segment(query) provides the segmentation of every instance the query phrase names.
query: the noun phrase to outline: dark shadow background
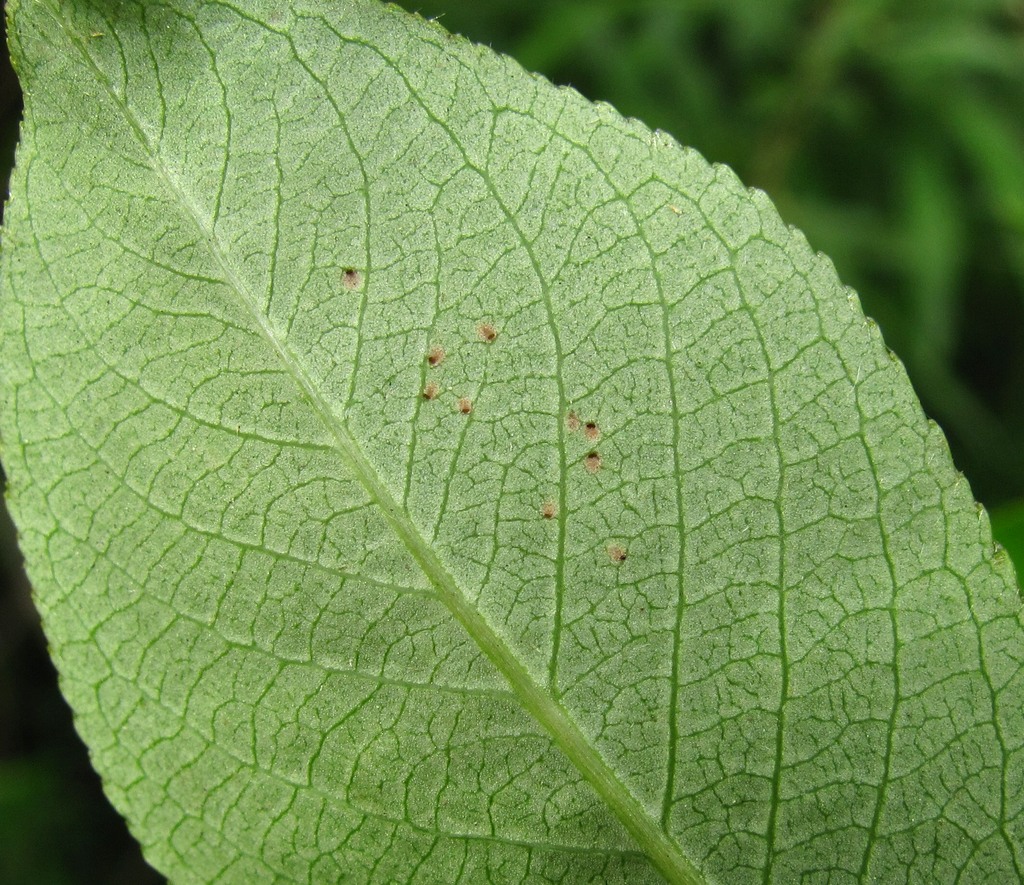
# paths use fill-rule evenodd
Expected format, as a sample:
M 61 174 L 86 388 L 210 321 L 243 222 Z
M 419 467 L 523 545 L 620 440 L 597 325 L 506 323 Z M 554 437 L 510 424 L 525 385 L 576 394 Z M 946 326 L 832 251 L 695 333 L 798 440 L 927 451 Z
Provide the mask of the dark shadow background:
M 926 409 L 946 430 L 957 463 L 992 514 L 996 531 L 1024 574 L 1024 0 L 773 0 L 772 4 L 729 0 L 422 0 L 402 5 L 517 58 L 526 66 L 668 131 L 712 160 L 730 164 L 747 184 L 767 190 L 787 221 L 803 229 L 813 246 L 829 254 L 904 362 Z M 59 693 L 5 510 L 0 512 L 0 883 L 145 883 L 162 881 L 144 863 L 122 821 L 106 802 Z M 21 103 L 16 82 L 4 56 L 0 63 L 0 184 L 7 181 Z

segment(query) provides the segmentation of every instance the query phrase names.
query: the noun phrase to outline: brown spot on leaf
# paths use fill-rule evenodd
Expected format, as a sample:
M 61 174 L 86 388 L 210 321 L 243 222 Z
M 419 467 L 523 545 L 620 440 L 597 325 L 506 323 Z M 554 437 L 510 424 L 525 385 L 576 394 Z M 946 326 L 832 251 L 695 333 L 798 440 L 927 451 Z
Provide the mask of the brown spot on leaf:
M 591 421 L 584 424 L 584 432 L 587 439 L 593 442 L 600 438 L 600 430 L 598 426 L 595 422 Z
M 570 411 L 567 416 L 566 421 L 567 428 L 571 434 L 579 430 L 581 425 L 578 417 L 574 411 Z
M 424 387 L 422 393 L 423 398 L 428 401 L 433 400 L 436 398 L 439 392 L 439 386 L 434 382 L 428 382 Z
M 602 463 L 601 455 L 596 451 L 591 451 L 586 456 L 584 460 L 584 465 L 588 472 L 595 474 L 601 469 Z
M 473 407 L 472 402 L 470 398 L 465 396 L 458 399 L 457 406 L 459 412 L 465 415 L 471 414 Z
M 541 514 L 543 518 L 549 520 L 554 518 L 557 516 L 558 510 L 557 504 L 553 501 L 546 501 L 541 508 Z
M 362 285 L 362 274 L 354 268 L 350 267 L 343 270 L 343 285 L 347 290 L 352 291 L 359 289 Z
M 428 352 L 426 357 L 428 364 L 432 367 L 438 366 L 445 360 L 445 351 L 439 346 L 432 346 Z
M 621 563 L 626 560 L 628 554 L 626 548 L 618 544 L 610 544 L 607 548 L 607 553 L 611 561 L 616 564 Z
M 495 327 L 491 323 L 486 322 L 478 324 L 477 328 L 477 332 L 480 339 L 487 343 L 492 343 L 497 337 L 498 333 Z

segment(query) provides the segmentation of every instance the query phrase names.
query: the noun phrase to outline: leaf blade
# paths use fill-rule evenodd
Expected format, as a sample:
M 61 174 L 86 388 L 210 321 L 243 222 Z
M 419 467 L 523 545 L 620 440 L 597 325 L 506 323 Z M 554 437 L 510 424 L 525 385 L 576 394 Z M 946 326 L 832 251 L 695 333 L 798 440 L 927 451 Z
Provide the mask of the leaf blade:
M 744 711 L 739 731 L 728 729 L 728 717 L 708 706 L 716 691 L 728 694 L 737 684 L 762 700 L 777 695 L 779 708 L 804 702 L 813 707 L 820 700 L 791 697 L 787 675 L 790 658 L 797 665 L 801 658 L 786 645 L 804 653 L 826 653 L 807 635 L 810 627 L 787 614 L 787 574 L 797 567 L 790 559 L 789 537 L 805 526 L 806 496 L 786 497 L 787 485 L 795 477 L 805 478 L 800 457 L 792 467 L 784 458 L 815 451 L 808 441 L 816 432 L 821 438 L 812 441 L 827 452 L 829 446 L 854 444 L 879 429 L 864 431 L 876 416 L 863 413 L 859 404 L 855 414 L 835 410 L 845 421 L 860 420 L 859 433 L 845 437 L 828 420 L 795 420 L 780 404 L 799 410 L 820 409 L 820 392 L 803 399 L 798 394 L 804 382 L 799 372 L 786 372 L 793 359 L 802 359 L 801 370 L 811 365 L 806 354 L 818 360 L 814 378 L 827 377 L 829 353 L 835 353 L 830 370 L 843 366 L 848 380 L 866 366 L 880 370 L 866 380 L 869 385 L 884 385 L 896 376 L 878 342 L 856 332 L 859 320 L 856 310 L 834 306 L 843 304 L 830 269 L 812 256 L 780 223 L 766 200 L 748 197 L 725 171 L 709 171 L 694 155 L 678 153 L 668 142 L 617 119 L 611 111 L 591 110 L 569 94 L 550 91 L 540 81 L 529 80 L 504 62 L 461 44 L 453 50 L 439 31 L 412 26 L 392 13 L 381 13 L 371 5 L 354 4 L 350 9 L 358 22 L 328 23 L 319 18 L 297 16 L 289 32 L 228 7 L 197 7 L 196 18 L 169 16 L 183 31 L 175 33 L 175 41 L 159 39 L 154 25 L 141 29 L 144 37 L 134 51 L 129 45 L 119 49 L 120 58 L 141 57 L 147 41 L 163 49 L 149 47 L 154 60 L 173 51 L 182 52 L 183 36 L 192 29 L 193 61 L 204 54 L 201 51 L 209 33 L 224 39 L 230 50 L 233 38 L 253 52 L 249 44 L 258 43 L 243 21 L 263 32 L 262 40 L 300 60 L 315 92 L 336 100 L 335 93 L 324 84 L 345 80 L 338 71 L 318 71 L 315 64 L 327 64 L 345 52 L 323 52 L 326 44 L 365 53 L 364 62 L 344 69 L 368 83 L 363 93 L 371 107 L 360 115 L 359 105 L 344 110 L 334 107 L 338 121 L 362 119 L 364 131 L 344 138 L 356 156 L 344 173 L 335 177 L 291 175 L 278 163 L 277 186 L 266 193 L 236 184 L 257 163 L 236 162 L 228 156 L 199 164 L 195 176 L 181 159 L 187 155 L 182 126 L 169 126 L 167 107 L 176 107 L 167 99 L 168 87 L 156 77 L 151 96 L 145 79 L 104 75 L 100 61 L 94 64 L 93 76 L 108 83 L 113 101 L 123 94 L 123 117 L 130 119 L 129 104 L 157 109 L 131 127 L 144 147 L 159 132 L 160 138 L 142 151 L 143 168 L 158 172 L 162 163 L 164 184 L 144 189 L 170 191 L 170 196 L 147 193 L 148 200 L 161 202 L 169 215 L 190 215 L 199 237 L 182 236 L 180 228 L 150 216 L 160 236 L 121 230 L 120 240 L 140 239 L 132 259 L 162 268 L 191 286 L 208 283 L 210 301 L 224 314 L 214 318 L 229 330 L 234 323 L 241 330 L 226 352 L 240 353 L 259 367 L 259 373 L 274 374 L 277 386 L 258 391 L 252 402 L 265 409 L 267 404 L 285 404 L 295 415 L 285 419 L 246 419 L 258 429 L 247 428 L 251 443 L 295 442 L 290 475 L 300 477 L 309 465 L 300 465 L 299 455 L 307 456 L 310 439 L 323 457 L 317 482 L 327 483 L 333 474 L 345 474 L 345 492 L 331 488 L 331 495 L 350 501 L 364 525 L 346 528 L 350 547 L 376 535 L 393 535 L 403 543 L 380 542 L 382 562 L 362 574 L 367 565 L 360 562 L 354 573 L 370 591 L 367 578 L 388 586 L 410 583 L 422 599 L 438 596 L 519 691 L 521 700 L 583 771 L 590 765 L 590 780 L 609 784 L 602 795 L 609 804 L 627 810 L 619 818 L 634 819 L 632 831 L 650 846 L 660 847 L 668 859 L 659 864 L 671 877 L 685 868 L 682 850 L 652 823 L 664 824 L 673 838 L 695 851 L 702 866 L 724 876 L 727 851 L 711 849 L 716 839 L 699 835 L 702 829 L 711 829 L 715 811 L 691 811 L 675 817 L 691 798 L 696 766 L 721 763 L 716 747 L 735 743 L 744 730 L 766 728 L 775 735 L 766 748 L 749 739 L 746 752 L 756 760 L 751 767 L 762 785 L 754 788 L 744 804 L 758 806 L 749 797 L 770 784 L 770 798 L 751 813 L 755 818 L 767 807 L 767 820 L 741 853 L 744 860 L 730 872 L 741 879 L 740 868 L 749 863 L 747 873 L 766 879 L 806 868 L 813 858 L 801 857 L 800 839 L 793 840 L 792 826 L 809 826 L 806 810 L 792 794 L 793 785 L 801 779 L 794 772 L 798 765 L 786 759 L 787 748 L 800 744 L 800 728 L 792 729 L 784 717 L 754 708 Z M 411 213 L 417 200 L 437 212 L 436 202 L 415 192 L 420 185 L 397 165 L 389 144 L 402 144 L 402 133 L 428 133 L 422 140 L 444 161 L 428 165 L 433 173 L 468 175 L 466 184 L 458 184 L 446 200 L 445 210 L 451 214 L 449 248 L 442 248 L 443 235 L 435 235 L 433 272 L 443 279 L 450 273 L 437 257 L 454 252 L 468 279 L 478 273 L 479 280 L 467 287 L 452 286 L 457 294 L 454 306 L 445 304 L 439 291 L 435 296 L 433 318 L 424 326 L 407 320 L 397 335 L 381 318 L 387 313 L 401 310 L 394 293 L 420 305 L 431 306 L 415 282 L 430 273 L 419 273 L 414 265 L 402 266 L 388 277 L 389 262 L 410 258 L 388 240 L 404 235 L 414 242 L 416 225 L 427 224 L 427 212 Z M 362 239 L 348 230 L 359 226 L 349 223 L 344 235 L 336 235 L 331 248 L 347 254 L 333 255 L 328 265 L 342 278 L 353 255 L 367 256 L 357 271 L 363 278 L 352 288 L 318 277 L 315 262 L 307 261 L 307 279 L 314 278 L 314 284 L 296 287 L 315 295 L 287 295 L 288 284 L 302 279 L 290 266 L 301 259 L 301 250 L 282 247 L 289 234 L 305 230 L 293 209 L 289 226 L 278 219 L 288 204 L 287 192 L 311 194 L 310 183 L 329 188 L 337 180 L 362 180 L 363 192 L 356 186 L 341 196 L 351 201 L 333 213 L 321 209 L 321 224 L 327 217 L 344 220 L 351 214 L 372 231 L 371 214 L 382 213 L 387 224 L 378 224 L 377 240 L 369 232 Z M 218 500 L 214 488 L 203 489 L 206 501 L 193 504 L 183 492 L 191 482 L 205 483 L 204 471 L 167 479 L 165 493 L 178 509 L 165 506 L 163 514 L 176 518 L 194 533 L 206 521 L 208 535 L 234 544 L 248 537 L 246 544 L 273 554 L 272 558 L 317 563 L 324 556 L 313 541 L 295 541 L 286 534 L 289 527 L 283 516 L 275 526 L 277 541 L 269 543 L 266 525 L 257 532 L 245 521 L 258 514 L 257 494 L 234 520 L 216 522 L 220 516 L 210 509 Z M 495 111 L 504 109 L 504 145 L 525 144 L 557 170 L 553 172 L 538 161 L 535 169 L 487 180 L 494 162 L 514 164 L 516 153 L 496 151 L 497 160 L 487 154 L 498 126 L 485 139 L 467 137 L 478 133 L 472 119 L 458 118 L 463 133 L 456 138 L 454 124 L 440 116 L 432 103 L 450 101 L 444 88 L 433 85 L 440 72 L 464 90 L 479 78 L 478 94 L 489 100 Z M 445 420 L 434 418 L 434 424 L 403 438 L 409 414 L 422 415 L 423 404 L 417 393 L 427 373 L 422 356 L 427 352 L 428 334 L 443 331 L 447 339 L 458 340 L 461 365 L 448 356 L 444 368 L 449 379 L 474 391 L 472 412 L 455 431 L 453 420 L 461 420 L 454 408 Z M 543 537 L 523 528 L 524 513 L 539 509 L 544 477 L 549 487 L 557 486 L 559 539 L 555 557 L 561 579 L 541 570 L 546 595 L 540 603 L 522 604 L 516 586 L 515 559 L 527 560 L 521 539 Z M 486 449 L 500 450 L 495 439 L 508 446 L 510 433 L 497 437 L 502 421 L 512 424 L 528 442 L 500 465 L 507 475 L 514 470 L 533 471 L 518 487 L 513 486 L 515 496 L 537 495 L 529 504 L 518 502 L 511 515 L 489 514 L 472 485 L 460 484 L 468 466 L 492 481 Z M 558 174 L 564 165 L 584 172 L 571 182 L 584 182 L 599 196 L 585 203 L 581 221 L 570 227 L 585 232 L 598 245 L 573 265 L 557 231 L 560 221 L 532 194 L 546 173 L 548 200 L 566 185 Z M 207 427 L 222 432 L 230 422 L 212 407 L 230 402 L 204 392 L 211 382 L 191 367 L 184 355 L 172 360 L 155 381 L 184 418 L 206 417 Z M 104 305 L 94 294 L 87 299 L 67 284 L 52 283 L 52 290 L 70 291 L 69 308 L 76 313 L 79 330 L 93 348 L 109 356 L 107 373 L 131 375 L 126 366 L 139 374 L 139 388 L 146 388 L 145 363 L 133 363 L 133 353 L 110 347 L 105 338 L 111 334 L 110 314 L 92 329 L 88 317 Z M 590 471 L 583 440 L 572 436 L 564 424 L 568 404 L 598 411 L 604 455 Z M 752 622 L 757 626 L 753 635 L 769 635 L 756 654 L 737 654 L 724 677 L 716 680 L 713 665 L 703 658 L 716 648 L 715 632 L 736 633 L 726 646 L 751 642 L 745 632 Z M 349 760 L 352 781 L 333 786 L 349 797 L 351 806 L 364 812 L 373 805 L 380 814 L 388 789 L 373 783 L 369 768 L 359 790 L 352 790 L 361 768 Z M 911 472 L 884 442 L 878 443 L 888 461 L 866 473 L 875 478 L 875 494 L 863 493 L 848 511 L 873 506 L 881 514 L 882 490 L 890 475 Z M 215 346 L 207 342 L 217 329 L 200 334 L 193 328 L 156 338 L 158 345 L 175 357 L 182 340 L 202 341 L 205 364 L 216 366 Z M 821 306 L 806 307 L 805 292 L 787 289 L 786 268 L 798 267 L 834 300 Z M 871 834 L 864 850 L 852 852 L 867 871 L 881 824 L 886 778 L 883 774 L 869 826 L 859 825 Z M 514 308 L 506 311 L 511 318 L 491 344 L 471 340 L 473 324 L 496 319 L 482 314 L 497 307 Z M 316 349 L 317 336 L 332 331 L 325 307 L 350 320 L 339 324 L 348 337 L 339 336 L 341 355 L 330 359 Z M 652 668 L 658 678 L 626 703 L 618 698 L 638 686 L 628 678 L 643 669 L 623 666 L 622 657 L 634 655 Z M 234 69 L 230 78 L 217 71 L 217 58 L 239 56 L 238 45 L 231 52 L 207 50 L 209 71 L 195 80 L 222 88 L 242 75 Z M 702 253 L 703 265 L 696 267 L 657 255 L 679 255 L 680 237 L 654 210 L 671 224 L 690 225 L 686 246 Z M 224 434 L 204 455 L 216 472 L 232 466 L 235 439 Z M 644 601 L 653 610 L 657 601 L 659 630 L 629 636 L 628 624 Z M 715 579 L 707 572 L 725 563 L 729 569 L 721 594 L 732 595 L 724 610 L 737 605 L 731 619 L 706 614 L 719 605 Z M 675 192 L 661 182 L 643 181 L 649 163 L 664 163 L 683 182 Z M 480 526 L 493 525 L 495 535 L 506 540 L 489 563 L 475 555 L 484 534 Z M 161 309 L 153 313 L 170 315 L 188 293 L 180 286 L 161 302 L 159 292 L 146 292 L 136 300 L 158 302 Z M 673 785 L 673 776 L 650 761 L 679 753 L 688 779 L 682 785 Z M 741 770 L 706 784 L 697 794 L 704 802 L 714 790 L 731 789 L 751 772 Z M 256 679 L 243 694 L 250 706 L 272 692 L 284 693 L 273 679 L 266 685 Z M 877 554 L 872 559 L 888 563 L 889 583 L 895 589 L 906 585 L 914 570 L 904 562 L 909 574 L 898 576 L 894 556 Z M 503 218 L 499 233 L 518 244 L 516 265 L 500 268 L 499 262 L 506 248 L 501 235 L 486 239 Z M 561 610 L 564 636 L 555 629 L 531 627 L 532 621 L 542 620 L 535 613 Z M 581 295 L 589 287 L 599 293 L 597 303 L 608 312 L 604 318 L 583 315 L 588 308 Z M 245 762 L 236 740 L 227 740 L 212 724 L 198 739 L 233 747 Z M 857 390 L 857 382 L 852 385 L 855 398 L 863 395 L 869 407 L 888 407 L 889 399 L 870 387 L 865 394 Z M 200 655 L 179 681 L 183 687 L 214 664 Z M 560 701 L 539 690 L 545 675 L 562 675 Z M 927 443 L 944 460 L 945 481 L 956 482 L 939 437 L 932 433 Z M 679 576 L 688 567 L 691 584 L 705 584 L 683 605 Z M 480 211 L 472 226 L 462 222 L 452 209 L 464 201 Z M 254 483 L 252 468 L 224 482 L 242 493 Z M 403 466 L 392 451 L 415 450 L 414 441 L 431 453 L 418 463 L 411 454 Z M 235 155 L 241 154 L 242 136 L 232 134 L 230 121 L 219 124 L 225 145 L 235 144 Z M 608 542 L 630 541 L 621 555 L 606 554 L 604 533 L 626 536 Z M 396 581 L 393 560 L 406 577 L 413 572 L 406 549 L 428 579 L 425 584 L 417 577 Z M 546 114 L 570 130 L 545 143 Z M 896 397 L 903 400 L 904 413 L 915 414 L 916 404 L 904 379 Z M 887 613 L 884 605 L 874 602 L 882 623 L 889 625 L 895 647 L 897 617 Z M 700 347 L 703 336 L 736 347 L 721 354 Z M 248 461 L 266 471 L 278 461 L 266 454 L 247 454 Z M 314 501 L 292 493 L 292 514 L 314 509 Z M 731 517 L 714 510 L 726 503 L 740 513 L 739 524 L 722 533 Z M 306 582 L 291 578 L 265 581 L 267 589 L 280 594 L 282 582 L 306 588 Z M 621 392 L 632 384 L 648 394 L 643 409 L 636 408 L 637 400 Z M 530 378 L 530 362 L 546 365 L 531 379 L 541 391 L 523 390 L 522 377 Z M 736 554 L 718 549 L 710 560 L 703 560 L 701 548 L 720 546 L 728 537 Z M 495 392 L 519 383 L 517 401 L 501 402 Z M 362 705 L 373 702 L 373 693 L 353 695 L 358 700 L 346 716 L 358 716 Z M 473 232 L 475 252 L 459 252 L 458 236 Z M 400 403 L 400 420 L 377 417 L 393 400 Z M 516 300 L 510 293 L 534 276 L 530 297 Z M 916 436 L 924 444 L 919 427 L 894 425 L 912 444 Z M 158 636 L 166 629 L 167 612 L 149 614 Z M 861 773 L 860 789 L 870 794 L 874 763 Z M 302 801 L 302 777 L 282 780 L 294 788 L 293 803 Z M 242 306 L 221 304 L 224 289 L 242 296 Z M 619 628 L 620 638 L 597 635 L 604 621 Z M 693 536 L 697 565 L 688 566 L 684 546 Z M 171 692 L 159 681 L 149 700 L 160 707 L 159 699 Z M 171 598 L 169 609 L 188 608 L 194 602 L 186 596 Z M 419 809 L 420 823 L 440 815 L 441 800 L 434 809 Z M 636 735 L 636 717 L 644 712 L 640 728 L 655 726 L 655 736 Z M 268 266 L 254 269 L 233 255 L 254 256 Z M 673 302 L 665 293 L 671 289 L 700 295 Z M 388 207 L 404 204 L 415 222 L 389 212 Z M 548 654 L 527 654 L 532 642 L 551 645 Z M 597 375 L 614 393 L 596 393 L 592 376 Z M 366 748 L 375 747 L 387 734 L 362 736 Z M 792 585 L 796 597 L 811 597 L 806 582 Z M 841 396 L 848 396 L 849 386 L 832 397 L 827 386 L 824 398 L 835 406 Z M 321 599 L 326 611 L 340 604 L 325 590 Z M 742 842 L 745 832 L 720 832 L 719 838 Z M 210 194 L 203 195 L 196 181 L 219 182 Z M 664 665 L 655 663 L 665 648 L 671 663 L 667 681 Z M 640 564 L 648 569 L 620 580 L 619 573 Z M 375 100 L 397 118 L 388 128 Z M 408 741 L 417 731 L 409 722 L 397 729 Z M 341 553 L 332 551 L 335 563 L 328 572 L 340 577 Z M 198 113 L 182 96 L 176 113 Z M 167 808 L 167 803 L 151 797 L 139 807 Z M 612 332 L 606 316 L 615 316 L 626 331 Z M 478 676 L 479 688 L 497 692 L 497 684 Z M 901 489 L 894 507 L 913 510 Z M 845 357 L 830 342 L 849 337 Z M 128 475 L 128 466 L 108 465 L 110 475 Z M 317 677 L 307 672 L 301 679 L 311 694 Z M 206 691 L 206 704 L 214 704 L 219 692 L 213 685 Z M 683 699 L 705 722 L 691 723 Z M 572 200 L 555 201 L 564 214 L 571 215 Z M 387 673 L 390 649 L 381 653 L 381 675 Z M 277 60 L 250 77 L 284 68 Z M 398 182 L 392 189 L 380 170 L 391 170 Z M 708 316 L 730 329 L 726 334 L 709 326 Z M 827 335 L 812 334 L 814 324 L 832 326 Z M 303 633 L 296 629 L 286 642 L 298 647 Z M 192 749 L 171 751 L 169 758 L 189 758 Z M 532 448 L 543 450 L 538 464 L 527 461 Z M 104 727 L 96 726 L 93 742 L 104 744 Z M 507 572 L 501 580 L 492 580 L 496 562 Z M 668 723 L 657 721 L 668 695 Z M 763 537 L 750 544 L 742 534 L 761 531 Z M 316 654 L 329 660 L 332 652 L 320 642 Z M 190 711 L 191 697 L 181 710 L 195 723 L 198 715 Z M 825 459 L 829 469 L 839 469 L 844 458 Z M 738 429 L 728 427 L 731 409 L 742 424 Z M 889 705 L 889 724 L 896 722 L 898 703 Z M 260 208 L 255 215 L 273 222 L 252 223 L 253 202 Z M 805 559 L 814 542 L 795 545 Z M 222 610 L 214 605 L 211 624 L 221 623 Z M 502 297 L 487 301 L 484 296 L 493 289 L 503 290 Z M 383 751 L 379 757 L 400 766 L 405 763 Z M 102 33 L 119 34 L 114 22 L 107 22 Z M 372 444 L 374 463 L 362 451 L 366 441 Z M 108 227 L 116 216 L 108 210 L 100 220 Z M 179 273 L 180 256 L 187 256 L 188 273 Z M 245 835 L 253 846 L 265 841 L 265 836 Z M 310 136 L 306 129 L 293 124 L 292 135 Z M 662 444 L 658 454 L 651 456 L 649 445 L 654 440 Z M 572 788 L 571 773 L 561 771 L 565 788 Z M 236 632 L 225 637 L 255 636 L 258 630 Z M 621 156 L 632 152 L 643 162 L 621 161 Z M 665 482 L 665 477 L 687 476 L 687 483 Z M 586 826 L 575 834 L 579 846 L 585 843 Z M 267 148 L 252 151 L 260 161 L 267 160 Z M 770 327 L 777 337 L 770 343 L 761 332 Z M 523 93 L 517 96 L 502 78 L 506 76 Z M 258 125 L 247 136 L 259 147 Z M 414 89 L 410 71 L 425 76 Z M 231 418 L 245 419 L 244 409 L 235 407 Z M 366 171 L 371 159 L 380 164 L 374 175 Z M 392 382 L 403 393 L 383 395 Z M 407 624 L 420 623 L 410 612 L 403 612 Z M 132 279 L 129 267 L 119 271 L 119 279 Z M 696 677 L 702 670 L 711 674 L 710 684 Z M 298 209 L 308 208 L 310 197 L 297 200 Z M 870 728 L 872 716 L 852 724 Z M 531 315 L 518 329 L 514 322 L 525 313 Z M 542 418 L 540 429 L 530 423 L 534 413 Z M 140 584 L 151 587 L 154 577 L 140 577 Z M 773 634 L 766 634 L 773 616 L 778 626 Z M 659 519 L 661 507 L 677 518 Z M 173 381 L 182 377 L 186 386 L 176 391 Z M 649 495 L 654 503 L 637 502 L 638 495 Z M 468 791 L 462 796 L 467 809 L 473 806 Z M 711 740 L 699 738 L 710 723 Z M 472 519 L 464 517 L 471 504 L 477 513 Z M 289 708 L 280 699 L 274 709 L 280 712 Z M 342 299 L 358 293 L 358 305 Z M 337 691 L 338 703 L 353 691 Z M 475 423 L 490 412 L 491 424 Z M 262 119 L 251 108 L 248 116 L 259 123 Z M 816 783 L 813 776 L 801 775 L 803 783 Z M 833 787 L 825 776 L 818 789 Z M 398 701 L 377 709 L 381 716 Z M 348 37 L 346 28 L 367 36 Z M 569 532 L 566 520 L 572 515 L 576 521 Z M 318 51 L 307 59 L 302 47 Z M 709 458 L 717 458 L 714 469 L 705 466 Z M 742 488 L 745 497 L 737 501 L 735 489 Z M 249 577 L 252 588 L 262 585 L 257 578 Z M 165 155 L 175 160 L 175 167 L 166 166 Z M 362 216 L 350 207 L 362 202 Z M 406 138 L 405 151 L 410 152 L 414 141 Z M 419 663 L 420 672 L 431 673 L 427 664 Z M 197 346 L 185 355 L 198 359 Z M 1012 856 L 1013 840 L 1003 835 Z M 580 609 L 602 616 L 585 618 Z M 674 727 L 679 739 L 665 738 Z M 277 245 L 264 256 L 267 241 Z M 518 348 L 528 351 L 526 359 L 514 352 Z M 636 294 L 647 287 L 657 295 Z M 81 691 L 76 706 L 87 704 Z M 108 123 L 101 137 L 117 127 Z M 225 679 L 242 666 L 229 667 Z M 628 724 L 615 723 L 616 716 L 628 719 Z M 304 319 L 305 312 L 315 315 L 315 322 Z M 239 609 L 244 609 L 244 598 L 234 601 Z M 301 754 L 291 763 L 301 769 Z M 550 538 L 540 541 L 540 547 L 551 546 Z M 637 354 L 626 345 L 640 343 Z M 677 340 L 688 342 L 684 347 L 672 347 Z M 844 457 L 871 458 L 855 452 Z M 75 27 L 65 24 L 63 30 L 73 34 Z M 430 470 L 445 478 L 431 480 Z M 168 249 L 161 241 L 176 238 Z M 392 32 L 384 26 L 402 22 Z M 159 263 L 148 256 L 157 253 L 162 256 Z M 631 762 L 633 756 L 643 759 L 643 765 Z M 625 479 L 607 480 L 615 472 Z M 812 745 L 821 737 L 804 737 Z M 243 820 L 236 829 L 248 833 Z M 117 55 L 100 56 L 116 63 Z M 566 453 L 574 446 L 575 462 Z M 459 642 L 443 631 L 454 647 Z M 607 824 L 598 825 L 598 832 L 607 832 Z M 282 308 L 277 301 L 294 298 Z M 61 260 L 44 262 L 51 269 Z M 886 773 L 893 750 L 886 754 Z M 244 610 L 232 616 L 244 621 Z M 295 82 L 287 82 L 293 92 L 298 91 Z M 394 338 L 408 338 L 395 347 Z M 272 743 L 272 736 L 264 733 L 261 738 Z M 486 767 L 490 770 L 497 764 L 492 758 Z M 345 155 L 331 154 L 332 163 Z M 700 360 L 712 365 L 704 372 Z M 620 595 L 616 603 L 605 594 Z M 265 650 L 275 656 L 272 642 Z M 324 136 L 314 125 L 313 136 Z M 122 28 L 126 42 L 132 33 Z M 704 231 L 704 237 L 692 235 L 692 231 Z M 762 367 L 760 377 L 750 367 Z M 130 770 L 131 761 L 118 763 Z M 290 661 L 281 656 L 278 667 Z M 92 60 L 87 47 L 83 59 Z M 347 375 L 336 370 L 349 366 Z M 668 393 L 669 410 L 662 399 Z M 839 376 L 828 379 L 838 386 Z M 694 364 L 688 357 L 698 351 Z M 759 559 L 754 568 L 747 560 Z M 379 511 L 375 518 L 364 512 Z M 149 487 L 159 489 L 158 479 Z M 333 457 L 331 451 L 340 452 L 342 457 Z

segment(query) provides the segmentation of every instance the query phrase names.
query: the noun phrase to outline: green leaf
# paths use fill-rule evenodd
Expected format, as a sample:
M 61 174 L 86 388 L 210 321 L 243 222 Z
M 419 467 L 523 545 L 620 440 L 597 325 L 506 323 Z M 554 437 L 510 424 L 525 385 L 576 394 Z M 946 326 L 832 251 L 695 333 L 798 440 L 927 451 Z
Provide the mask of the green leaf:
M 11 4 L 12 44 L 28 102 L 3 251 L 3 452 L 11 505 L 62 684 L 109 793 L 157 867 L 177 882 L 648 882 L 1011 882 L 1024 870 L 1024 635 L 1011 566 L 897 364 L 827 262 L 781 222 L 766 198 L 672 141 L 432 25 L 376 4 L 38 2 Z

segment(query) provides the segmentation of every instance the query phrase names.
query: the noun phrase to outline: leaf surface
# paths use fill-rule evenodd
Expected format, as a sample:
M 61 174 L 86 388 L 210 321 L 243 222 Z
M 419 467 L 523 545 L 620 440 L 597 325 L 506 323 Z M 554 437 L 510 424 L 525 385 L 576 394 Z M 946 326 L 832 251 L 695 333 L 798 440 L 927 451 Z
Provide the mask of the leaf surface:
M 3 437 L 10 500 L 64 690 L 107 788 L 155 866 L 177 881 L 568 882 L 1014 881 L 1024 868 L 1022 618 L 1011 567 L 898 365 L 828 263 L 780 221 L 767 199 L 669 139 L 424 22 L 366 0 L 330 4 L 21 2 L 11 6 L 12 40 L 26 95 L 26 117 L 3 241 Z

